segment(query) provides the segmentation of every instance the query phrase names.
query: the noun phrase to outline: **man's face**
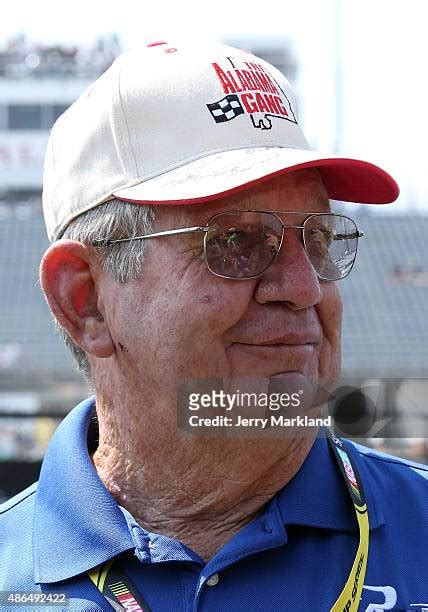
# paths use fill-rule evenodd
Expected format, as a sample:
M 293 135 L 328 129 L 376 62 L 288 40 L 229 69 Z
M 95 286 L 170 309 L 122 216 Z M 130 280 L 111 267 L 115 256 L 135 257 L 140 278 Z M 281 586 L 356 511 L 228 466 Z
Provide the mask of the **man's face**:
M 300 229 L 286 229 L 283 245 L 276 259 L 260 278 L 240 281 L 216 277 L 207 269 L 203 249 L 203 234 L 197 233 L 157 238 L 146 242 L 144 273 L 141 279 L 120 285 L 105 276 L 100 284 L 105 316 L 117 350 L 114 356 L 120 374 L 129 386 L 130 391 L 149 393 L 154 397 L 175 398 L 176 383 L 182 379 L 231 378 L 265 378 L 288 373 L 328 387 L 338 377 L 340 362 L 341 299 L 335 283 L 319 281 L 303 248 Z M 314 169 L 290 173 L 262 183 L 245 191 L 209 203 L 187 206 L 161 206 L 154 231 L 203 225 L 215 213 L 235 209 L 259 209 L 283 211 L 282 219 L 285 224 L 300 225 L 309 212 L 330 212 L 329 202 L 318 174 Z M 302 214 L 286 215 L 287 211 L 298 211 Z

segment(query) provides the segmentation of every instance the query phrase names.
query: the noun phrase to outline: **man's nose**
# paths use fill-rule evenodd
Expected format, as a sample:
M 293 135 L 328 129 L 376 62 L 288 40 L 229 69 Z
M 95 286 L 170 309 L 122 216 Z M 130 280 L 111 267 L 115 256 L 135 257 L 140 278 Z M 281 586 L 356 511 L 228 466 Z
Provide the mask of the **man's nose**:
M 275 260 L 259 280 L 255 290 L 255 300 L 262 304 L 270 302 L 284 302 L 294 310 L 304 309 L 319 303 L 322 297 L 322 288 L 319 280 L 301 241 L 300 230 L 286 228 L 283 242 L 280 250 Z

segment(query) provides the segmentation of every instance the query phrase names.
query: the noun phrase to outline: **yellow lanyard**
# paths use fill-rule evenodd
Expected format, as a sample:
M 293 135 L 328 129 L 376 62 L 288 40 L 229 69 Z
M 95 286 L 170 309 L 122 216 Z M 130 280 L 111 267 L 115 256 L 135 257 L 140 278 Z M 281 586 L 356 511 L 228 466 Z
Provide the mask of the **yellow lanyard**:
M 327 432 L 329 442 L 342 474 L 346 482 L 355 510 L 359 528 L 359 544 L 353 564 L 347 581 L 339 597 L 331 609 L 331 612 L 357 612 L 358 610 L 367 564 L 369 545 L 369 518 L 363 490 L 361 478 L 355 465 L 351 460 L 350 456 L 346 450 L 341 439 L 337 438 L 331 431 Z
M 116 611 L 120 612 L 124 610 L 135 612 L 151 612 L 148 605 L 127 577 L 126 578 L 117 566 L 113 567 L 116 558 L 114 558 L 88 572 L 89 577 L 102 594 Z
M 352 499 L 359 527 L 359 544 L 348 579 L 338 599 L 329 612 L 358 612 L 358 608 L 366 571 L 369 545 L 369 519 L 361 479 L 357 469 L 341 440 L 328 430 L 328 440 Z M 115 610 L 131 610 L 135 612 L 150 612 L 150 608 L 131 582 L 114 564 L 115 558 L 112 559 L 88 572 L 89 577 Z

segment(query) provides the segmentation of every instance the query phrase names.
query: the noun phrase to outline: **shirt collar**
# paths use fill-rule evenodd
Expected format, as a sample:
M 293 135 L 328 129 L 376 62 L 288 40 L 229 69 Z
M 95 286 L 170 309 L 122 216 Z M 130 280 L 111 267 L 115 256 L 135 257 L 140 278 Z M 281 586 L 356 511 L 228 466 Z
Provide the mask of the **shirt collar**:
M 34 575 L 35 583 L 48 583 L 63 580 L 84 572 L 127 550 L 135 548 L 125 519 L 118 505 L 101 481 L 92 463 L 88 449 L 91 439 L 90 426 L 95 408 L 94 397 L 84 401 L 69 413 L 57 429 L 50 443 L 43 462 L 36 497 L 33 533 Z
M 294 525 L 314 527 L 351 532 L 358 531 L 358 525 L 353 504 L 344 479 L 340 472 L 326 437 L 321 433 L 314 443 L 302 466 L 290 482 L 279 492 L 277 499 L 281 515 L 286 525 Z M 375 529 L 385 523 L 384 516 L 379 501 L 375 499 L 371 489 L 371 479 L 363 460 L 352 443 L 348 441 L 343 441 L 356 465 L 361 477 L 367 504 L 370 529 Z

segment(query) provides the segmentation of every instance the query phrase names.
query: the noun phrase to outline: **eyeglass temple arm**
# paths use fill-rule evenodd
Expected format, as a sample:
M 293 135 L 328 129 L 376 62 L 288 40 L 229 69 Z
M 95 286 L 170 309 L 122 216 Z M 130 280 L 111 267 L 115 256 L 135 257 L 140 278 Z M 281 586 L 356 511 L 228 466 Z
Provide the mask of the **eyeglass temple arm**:
M 350 234 L 341 234 L 339 233 L 335 234 L 334 238 L 332 239 L 337 240 L 345 240 L 349 239 L 360 238 L 364 236 L 363 232 L 358 231 Z
M 348 234 L 337 233 L 333 235 L 333 240 L 347 240 L 351 239 L 360 238 L 364 236 L 363 232 L 357 230 L 356 232 Z M 284 229 L 288 228 L 303 229 L 304 229 L 304 226 L 295 225 L 283 224 Z
M 145 235 L 128 238 L 113 240 L 102 240 L 104 239 L 94 240 L 91 244 L 94 246 L 107 246 L 111 244 L 133 241 L 134 240 L 138 240 L 157 237 L 188 233 L 205 232 L 209 231 L 207 227 L 191 227 L 189 228 L 184 228 L 172 230 L 163 231 Z
M 364 236 L 363 232 L 358 231 L 349 234 L 345 234 L 337 233 L 333 236 L 333 240 L 343 240 L 350 239 L 359 238 Z M 286 224 L 282 224 L 285 229 L 287 228 L 304 229 L 304 226 L 292 225 Z
M 94 246 L 107 246 L 112 244 L 144 239 L 181 234 L 189 233 L 208 232 L 210 227 L 195 226 L 197 227 L 183 228 L 158 232 L 141 236 L 136 236 L 131 238 L 127 238 L 114 240 L 107 240 L 103 239 L 95 240 L 91 243 Z M 353 234 L 336 234 L 333 239 L 338 240 L 342 240 L 363 237 L 363 232 L 358 231 Z M 284 225 L 284 227 L 303 229 L 303 226 Z

